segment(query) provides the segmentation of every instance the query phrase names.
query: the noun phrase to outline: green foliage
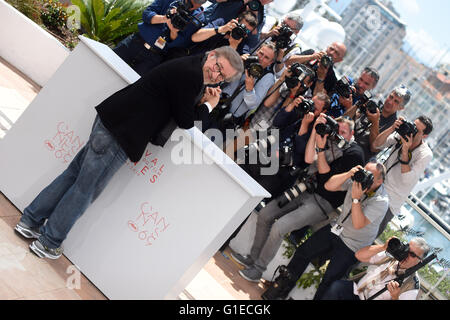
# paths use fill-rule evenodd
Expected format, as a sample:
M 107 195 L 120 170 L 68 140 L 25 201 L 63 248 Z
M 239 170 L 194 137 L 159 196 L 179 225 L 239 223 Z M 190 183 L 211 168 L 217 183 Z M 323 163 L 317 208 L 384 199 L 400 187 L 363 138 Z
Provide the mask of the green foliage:
M 42 0 L 41 19 L 43 24 L 51 30 L 58 31 L 66 25 L 68 16 L 65 8 L 59 1 L 55 0 Z
M 289 236 L 287 235 L 285 236 L 283 244 L 285 250 L 282 255 L 289 259 L 292 257 L 295 252 L 296 248 L 305 242 L 312 234 L 312 229 L 308 229 L 308 230 L 304 237 L 301 239 L 297 245 L 295 245 L 289 240 Z
M 40 11 L 38 8 L 38 3 L 37 5 L 38 0 L 7 0 L 8 4 L 9 3 L 15 8 L 23 14 L 33 21 L 38 24 L 42 23 L 40 16 Z
M 73 4 L 79 7 L 80 11 L 80 22 L 85 36 L 108 45 L 112 46 L 116 44 L 126 36 L 137 31 L 137 25 L 142 19 L 143 10 L 153 1 L 147 0 L 72 0 Z
M 441 279 L 444 274 L 444 270 L 438 272 L 433 268 L 429 266 L 431 265 L 426 265 L 418 271 L 419 275 L 428 282 L 432 285 L 434 285 Z M 446 276 L 440 283 L 437 288 L 437 290 L 449 300 L 450 298 L 450 280 L 449 276 Z
M 315 264 L 314 267 L 311 271 L 302 274 L 302 276 L 298 279 L 297 283 L 297 287 L 305 289 L 310 287 L 314 285 L 316 289 L 317 289 L 325 273 L 328 266 L 329 261 L 328 261 L 323 265 L 319 267 L 318 268 Z

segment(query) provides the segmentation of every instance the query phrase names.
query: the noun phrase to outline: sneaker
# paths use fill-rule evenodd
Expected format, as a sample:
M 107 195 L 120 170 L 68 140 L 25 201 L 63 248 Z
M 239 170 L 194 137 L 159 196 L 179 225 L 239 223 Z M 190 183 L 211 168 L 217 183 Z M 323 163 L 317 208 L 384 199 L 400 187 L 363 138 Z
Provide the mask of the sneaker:
M 45 246 L 38 240 L 32 242 L 29 247 L 35 254 L 41 258 L 58 259 L 62 254 L 63 250 L 61 247 L 53 249 Z
M 235 260 L 240 264 L 248 268 L 252 266 L 254 263 L 251 257 L 247 256 L 243 256 L 233 251 L 231 251 L 231 255 L 234 260 Z
M 28 239 L 38 239 L 41 235 L 38 228 L 32 228 L 30 227 L 26 224 L 20 221 L 19 222 L 15 227 L 14 230 L 18 232 L 19 234 Z
M 260 272 L 256 267 L 251 267 L 243 270 L 239 270 L 239 274 L 245 279 L 252 282 L 259 282 L 261 278 L 262 274 L 261 270 Z

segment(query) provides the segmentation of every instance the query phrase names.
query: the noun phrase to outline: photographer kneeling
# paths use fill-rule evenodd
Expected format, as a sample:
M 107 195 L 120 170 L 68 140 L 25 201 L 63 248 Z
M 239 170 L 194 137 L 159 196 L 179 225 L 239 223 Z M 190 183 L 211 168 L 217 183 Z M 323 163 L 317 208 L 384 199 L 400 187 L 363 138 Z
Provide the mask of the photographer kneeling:
M 328 219 L 327 214 L 335 210 L 344 202 L 345 192 L 330 191 L 324 188 L 324 184 L 330 177 L 347 171 L 364 162 L 362 150 L 356 143 L 351 142 L 353 137 L 353 121 L 343 118 L 336 120 L 321 114 L 315 124 L 305 150 L 305 161 L 312 164 L 317 157 L 317 174 L 312 174 L 297 185 L 283 194 L 279 198 L 272 201 L 257 214 L 256 231 L 250 255 L 245 257 L 233 251 L 232 256 L 239 262 L 248 268 L 238 272 L 249 281 L 258 282 L 268 265 L 275 255 L 281 244 L 285 234 L 309 225 L 313 225 Z M 341 150 L 337 145 L 342 146 L 342 140 L 336 139 L 338 135 L 345 139 L 345 145 Z M 317 179 L 317 188 L 313 187 L 309 180 Z M 308 192 L 304 192 L 307 187 L 305 185 L 309 186 Z
M 388 197 L 382 184 L 385 176 L 385 168 L 381 163 L 369 162 L 364 168 L 357 166 L 346 172 L 332 176 L 325 184 L 325 189 L 329 192 L 346 192 L 342 212 L 335 223 L 330 224 L 318 230 L 301 245 L 297 248 L 293 257 L 287 266 L 280 266 L 280 274 L 268 290 L 262 294 L 262 298 L 268 300 L 285 299 L 312 260 L 317 258 L 321 260 L 325 258 L 330 260 L 325 273 L 313 299 L 320 300 L 331 283 L 342 278 L 351 266 L 356 263 L 355 252 L 364 247 L 372 244 L 375 239 L 379 225 L 388 206 Z
M 405 279 L 401 285 L 395 280 L 400 274 L 404 274 L 406 270 L 415 266 L 429 253 L 429 246 L 423 238 L 414 238 L 410 240 L 409 244 L 402 244 L 399 239 L 392 237 L 385 244 L 367 246 L 359 250 L 355 254 L 356 258 L 361 262 L 370 264 L 364 277 L 359 280 L 358 283 L 346 280 L 338 280 L 332 283 L 323 296 L 322 300 L 365 300 L 373 296 L 387 285 L 387 291 L 375 298 L 378 300 L 415 300 L 419 292 L 419 280 L 416 272 Z

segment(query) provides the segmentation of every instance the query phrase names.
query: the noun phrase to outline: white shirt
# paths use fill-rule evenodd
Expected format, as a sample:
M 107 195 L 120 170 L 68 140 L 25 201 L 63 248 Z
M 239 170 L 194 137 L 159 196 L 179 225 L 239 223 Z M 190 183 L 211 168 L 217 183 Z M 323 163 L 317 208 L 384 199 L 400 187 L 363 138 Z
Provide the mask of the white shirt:
M 374 265 L 387 257 L 385 251 L 383 251 L 375 255 L 371 258 L 369 263 L 372 264 L 368 269 L 366 274 L 358 283 L 354 283 L 354 289 L 353 293 L 358 296 L 359 296 L 361 300 L 365 300 L 372 296 L 382 289 L 391 281 L 398 277 L 394 274 L 395 275 L 389 275 L 383 279 L 378 279 L 376 276 L 386 269 L 390 262 L 380 265 Z M 416 300 L 419 290 L 417 289 L 412 289 L 400 294 L 399 300 Z M 386 290 L 386 291 L 381 294 L 373 300 L 391 300 L 390 292 Z M 369 286 L 362 292 L 358 292 L 358 289 L 368 281 L 372 280 L 370 279 L 375 279 L 375 283 Z
M 389 170 L 384 185 L 389 197 L 389 206 L 392 213 L 396 215 L 400 213 L 401 208 L 414 187 L 418 183 L 419 179 L 432 159 L 433 153 L 425 141 L 412 152 L 412 157 L 409 165 L 412 171 L 405 173 L 401 173 L 401 164 L 399 163 L 392 167 L 398 160 L 398 153 L 401 152 L 401 148 L 394 152 L 387 160 L 385 164 L 386 170 Z M 384 145 L 379 148 L 383 149 L 397 143 L 396 137 L 399 139 L 398 133 L 394 132 L 387 139 Z

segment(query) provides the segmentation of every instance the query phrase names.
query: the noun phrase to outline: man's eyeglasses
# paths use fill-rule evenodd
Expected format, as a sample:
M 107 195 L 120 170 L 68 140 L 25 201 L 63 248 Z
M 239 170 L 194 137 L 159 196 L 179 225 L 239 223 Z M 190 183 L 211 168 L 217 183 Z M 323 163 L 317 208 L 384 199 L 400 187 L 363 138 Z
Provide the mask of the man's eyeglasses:
M 218 77 L 217 75 L 216 81 L 222 82 L 223 81 L 226 79 L 222 72 L 222 68 L 220 64 L 218 63 L 218 59 L 216 56 L 216 62 L 213 68 L 215 72 L 218 72 Z
M 416 258 L 420 260 L 421 260 L 423 259 L 414 253 L 415 252 L 410 251 L 408 252 L 409 256 L 411 256 L 412 258 Z

